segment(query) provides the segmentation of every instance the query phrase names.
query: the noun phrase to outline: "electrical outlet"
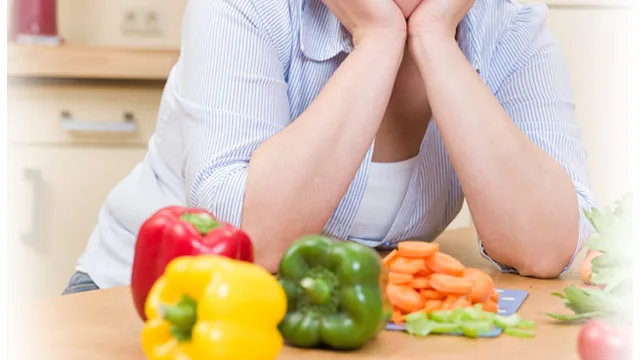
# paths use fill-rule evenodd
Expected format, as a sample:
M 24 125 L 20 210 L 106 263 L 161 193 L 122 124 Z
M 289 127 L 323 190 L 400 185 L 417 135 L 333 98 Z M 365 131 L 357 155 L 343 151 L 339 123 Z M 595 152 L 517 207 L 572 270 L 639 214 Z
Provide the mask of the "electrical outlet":
M 123 14 L 121 24 L 121 31 L 126 34 L 135 34 L 139 33 L 143 30 L 142 23 L 140 19 L 140 15 L 139 11 L 133 10 L 126 10 Z
M 121 31 L 125 34 L 139 36 L 158 36 L 163 34 L 163 28 L 162 19 L 160 18 L 159 13 L 156 9 L 145 8 L 141 9 L 128 9 L 123 14 L 121 24 Z
M 149 10 L 145 12 L 144 27 L 145 33 L 149 34 L 158 35 L 162 35 L 162 25 L 161 20 L 159 14 L 156 10 Z

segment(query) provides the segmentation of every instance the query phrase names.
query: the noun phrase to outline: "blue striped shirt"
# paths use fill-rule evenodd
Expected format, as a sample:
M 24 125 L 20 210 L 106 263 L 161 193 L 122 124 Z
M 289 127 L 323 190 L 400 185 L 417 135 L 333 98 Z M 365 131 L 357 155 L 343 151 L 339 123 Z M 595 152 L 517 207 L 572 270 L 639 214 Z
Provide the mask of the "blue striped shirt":
M 190 0 L 187 5 L 183 21 L 181 54 L 167 81 L 160 106 L 155 133 L 150 140 L 147 157 L 108 195 L 86 250 L 78 262 L 100 287 L 128 284 L 136 235 L 143 221 L 162 206 L 183 205 L 206 208 L 222 220 L 240 226 L 249 159 L 259 145 L 289 125 L 308 107 L 352 49 L 350 38 L 321 0 Z M 591 208 L 596 204 L 590 192 L 586 160 L 574 114 L 570 80 L 558 44 L 545 24 L 547 9 L 542 5 L 522 5 L 506 0 L 478 0 L 459 26 L 458 43 L 463 53 L 520 129 L 535 143 L 561 164 L 573 180 L 581 208 Z M 435 124 L 430 121 L 406 197 L 387 235 L 376 244 L 383 248 L 408 238 L 432 241 L 455 218 L 463 205 L 464 195 Z M 372 152 L 371 147 L 346 193 L 326 225 L 324 233 L 347 240 L 364 191 Z M 581 212 L 578 249 L 593 230 Z M 496 263 L 504 272 L 514 269 Z M 480 251 L 486 256 L 479 239 Z

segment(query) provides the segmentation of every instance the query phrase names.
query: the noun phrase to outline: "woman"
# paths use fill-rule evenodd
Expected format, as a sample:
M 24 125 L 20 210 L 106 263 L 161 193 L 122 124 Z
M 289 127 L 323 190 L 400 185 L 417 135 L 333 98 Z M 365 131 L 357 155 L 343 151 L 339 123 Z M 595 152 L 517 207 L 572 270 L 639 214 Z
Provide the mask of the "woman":
M 505 271 L 549 279 L 563 273 L 591 231 L 580 209 L 593 207 L 584 155 L 574 117 L 569 78 L 558 46 L 545 25 L 546 8 L 535 5 L 521 5 L 505 0 L 269 0 L 190 0 L 184 15 L 181 56 L 168 78 L 147 158 L 109 194 L 67 293 L 128 284 L 136 234 L 143 221 L 162 206 L 179 205 L 206 208 L 218 218 L 244 228 L 256 246 L 256 262 L 275 272 L 281 254 L 300 235 L 321 232 L 342 239 L 349 239 L 380 248 L 388 248 L 405 239 L 433 240 L 459 212 L 465 196 L 479 235 L 481 252 Z

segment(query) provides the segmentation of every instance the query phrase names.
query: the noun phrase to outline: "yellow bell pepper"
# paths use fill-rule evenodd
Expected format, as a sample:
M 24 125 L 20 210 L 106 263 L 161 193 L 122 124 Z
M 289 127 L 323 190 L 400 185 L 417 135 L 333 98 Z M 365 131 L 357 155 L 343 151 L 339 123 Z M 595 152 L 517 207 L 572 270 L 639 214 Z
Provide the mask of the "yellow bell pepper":
M 274 360 L 283 347 L 283 339 L 277 327 L 286 314 L 287 302 L 285 292 L 274 277 L 263 268 L 255 264 L 214 255 L 202 255 L 176 258 L 167 267 L 164 273 L 154 284 L 145 303 L 146 322 L 141 333 L 142 348 L 148 359 L 156 360 Z

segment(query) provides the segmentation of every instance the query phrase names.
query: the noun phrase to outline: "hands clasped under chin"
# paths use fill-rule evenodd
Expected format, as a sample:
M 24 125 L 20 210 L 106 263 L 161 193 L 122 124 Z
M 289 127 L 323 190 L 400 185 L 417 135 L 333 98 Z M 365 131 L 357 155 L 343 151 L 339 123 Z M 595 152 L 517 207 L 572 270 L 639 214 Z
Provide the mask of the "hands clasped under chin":
M 366 38 L 375 38 L 379 39 L 383 37 L 399 38 L 423 34 L 434 34 L 453 37 L 457 26 L 471 8 L 475 0 L 355 0 L 351 1 L 335 0 L 322 0 L 325 4 L 351 34 L 356 45 Z

